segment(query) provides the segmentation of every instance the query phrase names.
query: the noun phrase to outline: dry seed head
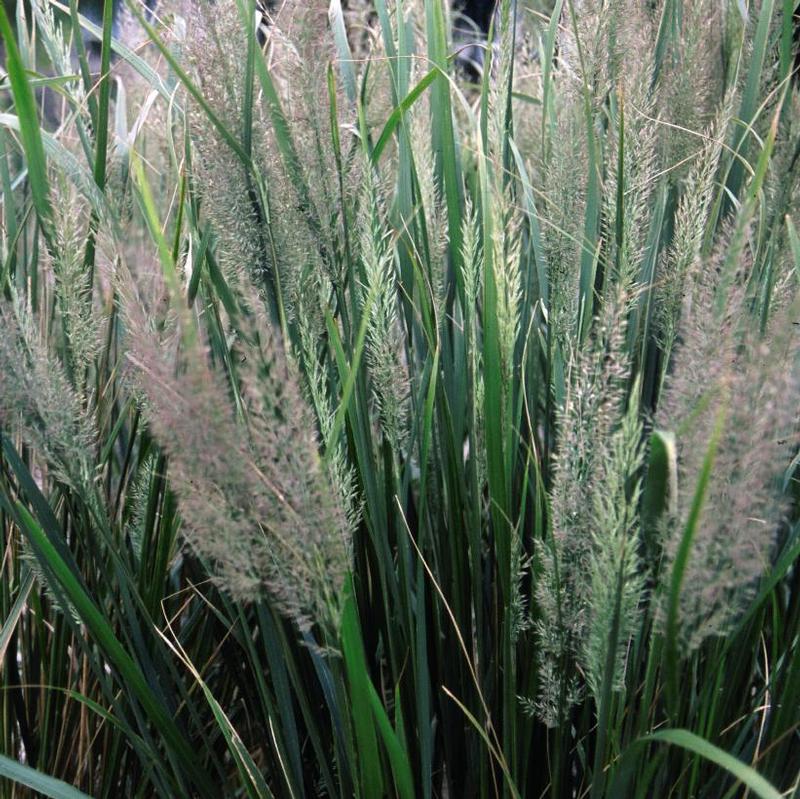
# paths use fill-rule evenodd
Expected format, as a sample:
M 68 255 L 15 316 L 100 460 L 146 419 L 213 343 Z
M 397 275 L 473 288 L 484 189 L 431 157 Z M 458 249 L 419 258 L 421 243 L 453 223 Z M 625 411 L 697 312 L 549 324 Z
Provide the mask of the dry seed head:
M 661 573 L 666 581 L 686 524 L 712 432 L 722 412 L 725 422 L 683 583 L 679 607 L 681 643 L 688 650 L 696 649 L 708 636 L 725 634 L 747 603 L 770 559 L 772 546 L 786 506 L 779 483 L 798 441 L 797 413 L 800 397 L 800 342 L 786 310 L 775 315 L 763 340 L 745 330 L 751 321 L 744 297 L 751 257 L 739 245 L 742 234 L 733 232 L 722 239 L 715 256 L 700 270 L 685 304 L 681 325 L 681 344 L 675 350 L 675 366 L 659 406 L 657 421 L 663 429 L 677 431 L 679 478 L 678 511 L 669 524 L 664 546 L 667 566 Z M 730 279 L 715 266 L 730 261 L 737 269 Z M 721 289 L 725 291 L 722 316 L 716 309 Z
M 128 493 L 127 499 L 130 504 L 130 514 L 125 528 L 136 562 L 141 562 L 148 506 L 151 498 L 151 486 L 156 474 L 156 465 L 157 459 L 155 455 L 151 454 L 140 463 L 137 474 Z
M 730 118 L 732 94 L 719 110 L 716 119 L 704 132 L 704 142 L 685 182 L 675 217 L 673 238 L 667 253 L 661 258 L 658 277 L 654 320 L 657 334 L 664 352 L 670 353 L 678 331 L 678 322 L 687 286 L 691 287 L 700 264 L 699 260 L 713 196 L 713 180 L 719 164 L 726 129 Z
M 45 0 L 35 0 L 31 4 L 32 15 L 37 29 L 36 33 L 37 39 L 43 45 L 55 75 L 76 77 L 61 83 L 60 90 L 67 95 L 68 99 L 45 90 L 45 109 L 53 99 L 60 104 L 60 108 L 56 108 L 53 121 L 63 126 L 67 109 L 77 114 L 83 125 L 90 127 L 92 122 L 88 109 L 83 81 L 79 79 L 75 65 L 74 52 L 64 37 L 65 26 L 56 22 L 53 4 Z
M 607 628 L 610 599 L 597 582 L 615 568 L 622 569 L 625 598 L 637 595 L 628 556 L 619 554 L 619 548 L 635 535 L 627 519 L 632 512 L 627 503 L 613 513 L 604 499 L 607 484 L 622 489 L 637 463 L 638 451 L 631 442 L 639 430 L 634 420 L 625 421 L 624 398 L 629 365 L 624 352 L 626 303 L 623 297 L 619 303 L 606 306 L 605 317 L 598 321 L 597 339 L 568 363 L 567 394 L 558 414 L 558 445 L 553 467 L 553 481 L 550 497 L 551 536 L 535 546 L 538 565 L 535 593 L 538 615 L 535 628 L 540 658 L 540 678 L 536 703 L 540 718 L 548 725 L 558 725 L 581 693 L 575 667 L 578 662 L 588 662 L 593 669 L 598 655 L 597 632 Z M 624 603 L 625 619 L 630 620 L 632 599 Z
M 369 324 L 367 330 L 367 350 L 374 393 L 383 432 L 397 452 L 401 448 L 407 434 L 408 394 L 407 368 L 403 361 L 404 341 L 398 318 L 397 280 L 394 249 L 381 218 L 381 203 L 373 181 L 367 172 L 359 222 L 359 246 L 366 279 L 363 302 L 369 309 Z
M 493 205 L 495 216 L 493 235 L 493 265 L 497 296 L 497 314 L 503 375 L 506 386 L 510 385 L 515 357 L 515 350 L 519 328 L 522 297 L 521 253 L 522 233 L 521 218 L 512 205 L 507 192 L 498 190 L 496 201 Z
M 226 143 L 199 106 L 191 100 L 187 105 L 187 123 L 194 147 L 193 165 L 196 185 L 202 190 L 203 209 L 217 237 L 217 254 L 220 265 L 229 283 L 237 288 L 251 278 L 258 284 L 265 266 L 264 230 L 253 203 L 254 186 L 241 161 Z M 212 4 L 202 0 L 191 17 L 192 23 L 187 33 L 183 55 L 203 92 L 205 100 L 228 130 L 238 133 L 244 128 L 243 110 L 245 94 L 245 60 L 239 55 L 247 49 L 247 36 L 241 23 L 235 3 Z M 263 126 L 255 123 L 256 145 Z
M 608 260 L 612 266 L 605 282 L 604 291 L 607 302 L 612 302 L 620 293 L 633 298 L 635 294 L 634 286 L 641 273 L 641 265 L 645 255 L 652 208 L 652 195 L 656 184 L 657 158 L 656 154 L 657 132 L 656 125 L 652 121 L 653 101 L 639 84 L 634 84 L 626 93 L 619 89 L 617 95 L 617 111 L 611 114 L 608 149 L 612 162 L 609 166 L 604 192 L 606 208 L 606 237 L 608 252 Z M 620 127 L 624 124 L 622 167 L 623 184 L 621 205 L 618 209 L 618 196 Z M 622 235 L 620 245 L 617 240 L 618 228 Z
M 88 499 L 93 494 L 94 476 L 93 454 L 96 448 L 97 434 L 85 400 L 77 394 L 71 385 L 60 362 L 52 353 L 36 329 L 30 314 L 17 303 L 0 303 L 0 326 L 4 332 L 0 339 L 0 425 L 18 431 L 28 445 L 41 456 L 56 479 L 72 487 Z
M 429 128 L 430 109 L 424 106 L 420 109 L 416 107 L 411 115 L 410 129 L 411 147 L 413 153 L 415 170 L 421 194 L 417 211 L 420 218 L 424 222 L 427 235 L 427 247 L 420 252 L 429 252 L 429 277 L 438 317 L 441 321 L 445 315 L 445 310 L 447 249 L 449 242 L 446 210 L 440 189 L 435 182 L 436 165 Z
M 725 412 L 725 422 L 682 588 L 679 607 L 681 644 L 690 651 L 697 648 L 708 636 L 724 635 L 747 605 L 770 562 L 774 541 L 787 508 L 787 499 L 783 494 L 782 477 L 798 446 L 798 408 L 800 404 L 800 342 L 783 314 L 776 317 L 776 334 L 765 341 L 747 341 L 730 350 L 728 361 L 711 381 L 707 379 L 692 413 L 663 419 L 662 426 L 683 426 L 683 435 L 679 435 L 679 507 L 666 544 L 667 564 L 672 562 L 692 504 L 702 459 L 719 411 Z M 679 362 L 670 392 L 673 396 L 686 389 Z M 669 568 L 662 572 L 668 580 Z
M 582 660 L 588 686 L 599 703 L 611 632 L 616 622 L 617 643 L 613 662 L 612 689 L 618 691 L 623 689 L 627 651 L 639 625 L 644 582 L 638 550 L 638 509 L 641 491 L 641 469 L 643 461 L 642 426 L 636 403 L 631 401 L 629 409 L 605 446 L 605 457 L 601 465 L 602 473 L 597 478 L 601 488 L 593 494 L 594 513 L 593 546 L 590 558 L 590 594 L 587 629 L 583 645 Z M 631 396 L 636 397 L 638 392 L 634 389 Z
M 79 381 L 93 363 L 102 346 L 98 323 L 99 313 L 95 311 L 93 304 L 93 287 L 90 281 L 91 275 L 84 267 L 83 263 L 85 243 L 88 236 L 89 216 L 86 204 L 79 196 L 75 187 L 63 180 L 54 198 L 53 232 L 55 244 L 53 255 L 47 257 L 55 278 L 55 284 L 61 323 L 66 339 L 70 361 L 75 374 L 75 379 Z
M 698 0 L 687 5 L 682 18 L 682 25 L 677 46 L 665 54 L 660 79 L 659 104 L 659 117 L 688 131 L 683 132 L 674 127 L 662 127 L 663 162 L 669 166 L 678 164 L 697 148 L 697 136 L 692 134 L 701 132 L 711 125 L 717 112 L 716 104 L 723 93 L 720 77 L 723 73 L 719 67 L 726 15 L 721 4 L 711 0 Z
M 483 278 L 480 230 L 476 210 L 468 196 L 462 223 L 462 257 L 465 294 L 464 324 L 471 343 L 469 347 L 470 373 L 472 380 L 472 397 L 473 413 L 472 428 L 477 451 L 469 453 L 470 457 L 475 458 L 479 491 L 483 494 L 487 474 L 486 451 L 484 440 L 484 390 L 482 360 L 482 347 L 480 343 L 479 319 L 479 304 L 483 289 Z
M 582 139 L 582 114 L 578 102 L 574 101 L 558 110 L 557 130 L 551 144 L 551 151 L 540 169 L 543 197 L 537 207 L 541 217 L 542 236 L 550 283 L 550 300 L 549 317 L 556 339 L 563 348 L 568 349 L 578 320 L 579 272 L 583 242 L 583 220 L 585 213 L 585 195 L 588 178 L 588 166 L 585 150 L 579 145 Z
M 286 220 L 284 235 L 300 230 L 304 235 L 302 246 L 314 252 L 334 283 L 341 282 L 342 275 L 335 274 L 332 256 L 339 234 L 339 225 L 345 224 L 337 163 L 332 144 L 331 124 L 338 125 L 341 144 L 344 195 L 358 190 L 358 171 L 353 160 L 348 158 L 350 127 L 340 123 L 349 122 L 350 105 L 343 93 L 340 80 L 336 82 L 336 102 L 342 118 L 331 121 L 329 89 L 326 71 L 329 63 L 336 55 L 328 20 L 328 3 L 321 0 L 285 0 L 276 9 L 272 24 L 267 33 L 270 73 L 284 93 L 283 111 L 286 116 L 297 152 L 297 160 L 294 165 L 304 180 L 306 195 L 299 196 L 291 175 L 283 169 L 283 180 L 287 185 L 280 188 L 284 196 L 276 200 L 270 224 Z M 261 159 L 262 170 L 269 176 L 270 185 L 280 182 L 278 149 L 271 122 L 265 119 L 264 127 L 269 131 Z M 313 234 L 309 235 L 309 224 L 313 225 Z
M 237 599 L 248 601 L 267 595 L 287 614 L 303 625 L 316 622 L 333 631 L 338 623 L 340 593 L 350 561 L 350 526 L 318 453 L 313 422 L 298 387 L 296 373 L 261 321 L 249 336 L 236 343 L 236 361 L 242 365 L 239 389 L 246 419 L 236 420 L 227 385 L 211 367 L 207 353 L 199 345 L 177 354 L 172 344 L 168 350 L 149 330 L 132 330 L 128 357 L 147 400 L 147 416 L 154 433 L 168 455 L 170 483 L 177 494 L 186 537 L 194 550 L 208 561 L 219 583 Z
M 345 513 L 349 530 L 354 532 L 361 520 L 362 504 L 357 491 L 355 470 L 348 462 L 343 435 L 337 441 L 333 436 L 335 425 L 335 413 L 328 385 L 328 378 L 321 365 L 319 355 L 320 332 L 315 330 L 307 321 L 311 316 L 301 303 L 298 315 L 298 323 L 300 335 L 299 362 L 302 366 L 301 371 L 305 378 L 304 385 L 309 404 L 314 411 L 321 435 L 328 475 L 332 485 L 340 497 L 340 504 Z M 319 304 L 327 303 L 327 298 L 320 288 Z M 305 294 L 300 303 L 307 301 Z

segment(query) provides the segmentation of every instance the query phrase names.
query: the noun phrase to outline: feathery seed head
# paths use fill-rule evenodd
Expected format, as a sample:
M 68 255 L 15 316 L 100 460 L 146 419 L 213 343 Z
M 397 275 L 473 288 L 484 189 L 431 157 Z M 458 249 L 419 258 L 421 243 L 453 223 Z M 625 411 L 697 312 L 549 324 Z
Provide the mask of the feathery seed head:
M 0 425 L 18 431 L 27 444 L 43 455 L 44 460 L 56 479 L 72 487 L 88 498 L 92 493 L 94 480 L 93 453 L 96 447 L 97 433 L 84 401 L 73 389 L 60 362 L 52 354 L 37 330 L 29 313 L 16 302 L 0 304 L 0 326 L 4 330 L 0 340 Z
M 775 315 L 764 339 L 746 331 L 749 311 L 744 298 L 750 258 L 733 235 L 725 238 L 719 250 L 698 276 L 688 296 L 681 323 L 682 341 L 676 352 L 676 364 L 659 407 L 657 421 L 663 429 L 678 431 L 679 489 L 677 516 L 670 520 L 665 547 L 666 562 L 671 564 L 684 531 L 708 444 L 720 413 L 725 413 L 725 424 L 684 578 L 679 607 L 682 643 L 687 650 L 696 649 L 706 637 L 725 633 L 744 608 L 766 566 L 785 507 L 779 482 L 798 440 L 798 404 L 800 388 L 800 344 L 795 327 L 786 319 L 786 310 Z M 738 272 L 730 278 L 714 265 L 734 258 Z M 726 300 L 721 317 L 716 309 L 720 295 Z M 661 572 L 669 580 L 669 568 Z
M 252 332 L 233 343 L 240 369 L 238 386 L 227 386 L 200 345 L 177 347 L 173 335 L 162 341 L 156 332 L 135 322 L 143 316 L 135 307 L 126 310 L 126 318 L 133 321 L 127 356 L 140 391 L 146 399 L 145 412 L 155 435 L 169 457 L 169 477 L 178 498 L 186 538 L 194 550 L 209 563 L 220 584 L 236 598 L 245 601 L 267 596 L 300 624 L 318 622 L 329 630 L 336 630 L 342 584 L 350 562 L 351 518 L 332 485 L 317 448 L 314 423 L 301 394 L 295 369 L 261 319 L 255 317 Z M 231 389 L 239 392 L 244 418 L 236 418 L 230 396 Z
M 603 672 L 613 614 L 619 596 L 618 614 L 620 628 L 615 657 L 615 684 L 620 685 L 623 661 L 622 654 L 633 629 L 641 589 L 636 552 L 638 484 L 634 482 L 641 464 L 640 427 L 635 406 L 625 411 L 625 384 L 630 367 L 625 350 L 625 316 L 628 305 L 625 298 L 606 306 L 604 318 L 598 321 L 597 340 L 570 361 L 566 397 L 558 415 L 559 438 L 550 497 L 551 534 L 536 545 L 537 571 L 535 598 L 539 612 L 536 628 L 541 670 L 536 703 L 540 718 L 550 726 L 559 724 L 581 693 L 576 665 L 580 663 L 590 676 L 588 685 L 595 690 Z
M 395 450 L 402 446 L 407 432 L 407 413 L 408 383 L 406 366 L 402 359 L 404 346 L 398 318 L 397 280 L 394 249 L 381 218 L 381 203 L 375 184 L 370 175 L 366 173 L 359 227 L 360 253 L 366 278 L 363 301 L 370 315 L 367 333 L 367 351 L 372 377 L 373 389 L 383 431 Z

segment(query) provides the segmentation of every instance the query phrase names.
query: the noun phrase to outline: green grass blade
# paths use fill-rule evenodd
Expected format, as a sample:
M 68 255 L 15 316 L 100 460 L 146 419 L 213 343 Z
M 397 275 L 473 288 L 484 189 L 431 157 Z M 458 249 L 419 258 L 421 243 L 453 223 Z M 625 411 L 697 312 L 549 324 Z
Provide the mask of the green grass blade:
M 45 153 L 82 192 L 91 203 L 94 209 L 104 214 L 107 219 L 113 219 L 113 215 L 104 196 L 97 186 L 92 175 L 62 143 L 45 131 L 39 131 L 37 138 Z M 17 115 L 6 113 L 0 113 L 0 125 L 9 129 L 22 133 L 23 129 L 23 122 Z M 30 162 L 27 161 L 28 176 L 31 180 L 30 167 Z M 46 207 L 50 207 L 48 198 Z M 40 164 L 44 163 L 43 159 Z
M 199 672 L 181 649 L 162 633 L 161 638 L 183 663 L 190 672 L 196 684 L 200 686 L 227 744 L 229 751 L 244 782 L 249 796 L 253 799 L 273 799 L 273 795 L 268 786 L 260 770 L 253 760 L 232 724 Z
M 326 314 L 326 324 L 331 342 L 337 354 L 337 361 L 343 382 L 342 396 L 334 418 L 334 422 L 331 435 L 331 441 L 337 441 L 343 427 L 355 386 L 361 359 L 365 348 L 369 322 L 369 313 L 375 298 L 368 296 L 367 301 L 364 307 L 351 363 L 348 366 L 336 324 L 330 314 Z
M 35 208 L 46 237 L 50 237 L 50 228 L 52 221 L 52 210 L 50 200 L 50 190 L 47 175 L 45 154 L 34 100 L 14 33 L 3 5 L 0 9 L 0 32 L 6 48 L 6 67 L 14 98 L 22 143 L 26 158 L 31 192 Z
M 726 648 L 735 646 L 739 632 L 745 627 L 784 578 L 800 556 L 800 529 L 796 525 L 790 539 L 774 566 L 764 580 L 748 609 L 738 621 L 735 628 L 728 636 L 726 642 Z
M 136 697 L 175 755 L 184 765 L 184 773 L 190 777 L 203 796 L 211 797 L 215 796 L 212 782 L 196 761 L 194 753 L 157 696 L 152 692 L 139 668 L 115 635 L 107 620 L 82 587 L 37 523 L 24 507 L 18 503 L 16 511 L 26 534 L 34 547 L 42 567 L 49 571 L 109 660 L 118 670 L 121 678 Z
M 26 607 L 27 600 L 34 584 L 34 574 L 29 570 L 23 572 L 24 576 L 13 605 L 8 615 L 0 628 L 0 664 L 4 661 L 7 649 L 15 629 Z
M 140 56 L 122 42 L 112 38 L 110 42 L 110 48 L 115 53 L 126 63 L 130 65 L 142 78 L 166 100 L 171 103 L 174 99 L 173 94 L 156 71 Z M 81 14 L 77 14 L 77 20 L 80 28 L 92 34 L 99 40 L 103 39 L 103 28 L 97 25 Z M 70 7 L 58 0 L 47 0 L 53 7 L 66 14 L 70 14 Z M 89 99 L 96 101 L 93 96 Z
M 760 90 L 762 85 L 765 59 L 769 43 L 769 34 L 775 0 L 764 0 L 760 8 L 750 61 L 738 115 L 739 123 L 735 130 L 732 145 L 733 151 L 738 155 L 744 155 L 745 143 L 749 126 L 753 124 L 760 102 Z M 739 196 L 744 178 L 744 167 L 738 158 L 734 158 L 726 185 L 728 191 L 734 198 Z
M 357 99 L 357 90 L 353 56 L 352 56 L 345 26 L 341 0 L 331 0 L 329 7 L 329 17 L 338 54 L 338 64 L 342 77 L 348 101 L 354 105 Z
M 673 513 L 676 507 L 677 497 L 677 452 L 674 434 L 657 430 L 651 435 L 649 445 L 649 459 L 642 500 L 642 522 L 645 539 L 653 551 L 655 547 L 655 538 L 659 521 L 665 513 Z
M 370 695 L 371 684 L 368 672 L 352 586 L 348 589 L 342 616 L 341 635 L 341 646 L 350 689 L 353 721 L 357 745 L 358 768 L 361 776 L 361 790 L 359 795 L 366 799 L 384 795 L 384 784 L 373 719 L 372 702 Z
M 377 727 L 385 746 L 389 759 L 398 796 L 402 799 L 415 799 L 414 782 L 407 754 L 401 741 L 393 728 L 380 699 L 371 681 L 367 682 L 369 701 Z
M 450 93 L 450 84 L 447 78 L 448 62 L 446 48 L 447 36 L 442 4 L 439 0 L 425 0 L 425 13 L 427 29 L 429 60 L 442 72 L 439 80 L 435 83 L 431 100 L 431 130 L 435 162 L 439 170 L 446 204 L 451 257 L 457 281 L 461 280 L 462 211 L 463 206 L 461 170 L 459 164 Z M 459 291 L 463 288 L 459 282 Z
M 106 177 L 108 153 L 109 110 L 111 85 L 110 74 L 111 44 L 111 36 L 114 6 L 112 0 L 104 0 L 103 7 L 100 74 L 98 81 L 98 114 L 96 122 L 96 148 L 94 170 L 94 179 L 100 190 L 104 189 Z
M 662 742 L 683 748 L 721 767 L 727 771 L 756 795 L 760 799 L 781 799 L 782 794 L 764 778 L 751 767 L 713 744 L 688 730 L 680 729 L 664 729 L 646 736 L 645 741 L 651 741 Z
M 679 689 L 678 684 L 678 645 L 680 592 L 697 530 L 710 481 L 717 450 L 724 429 L 726 414 L 723 408 L 718 412 L 716 423 L 709 442 L 699 476 L 689 514 L 673 564 L 670 582 L 666 627 L 666 667 L 670 704 L 674 711 L 677 706 Z
M 62 781 L 42 773 L 30 767 L 12 760 L 4 755 L 0 755 L 0 776 L 13 782 L 31 789 L 40 795 L 56 799 L 92 799 L 88 795 Z
M 436 77 L 442 74 L 439 67 L 434 67 L 420 79 L 414 87 L 394 109 L 387 120 L 375 145 L 372 150 L 371 159 L 374 164 L 378 163 L 382 154 L 396 129 L 402 120 L 404 113 L 408 111 L 427 88 L 432 84 Z
M 542 86 L 542 157 L 546 161 L 549 151 L 549 142 L 555 134 L 556 121 L 554 116 L 552 104 L 553 92 L 553 64 L 559 23 L 562 14 L 563 0 L 556 0 L 550 19 L 544 40 Z
M 512 153 L 522 182 L 524 203 L 530 229 L 531 243 L 531 248 L 535 264 L 538 281 L 539 295 L 547 308 L 550 294 L 549 285 L 548 268 L 531 181 L 522 156 L 514 140 L 509 137 L 509 145 Z

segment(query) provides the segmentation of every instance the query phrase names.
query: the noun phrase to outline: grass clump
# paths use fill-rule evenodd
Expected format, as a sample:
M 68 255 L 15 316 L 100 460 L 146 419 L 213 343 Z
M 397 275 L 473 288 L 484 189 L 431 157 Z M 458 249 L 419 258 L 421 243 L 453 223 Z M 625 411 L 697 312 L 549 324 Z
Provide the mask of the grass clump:
M 187 797 L 357 796 L 674 797 L 794 796 L 800 789 L 800 662 L 798 466 L 800 130 L 791 2 L 500 1 L 478 85 L 466 83 L 456 64 L 452 9 L 438 0 L 375 0 L 375 5 L 288 1 L 268 15 L 249 0 L 162 4 L 153 20 L 130 8 L 142 47 L 115 40 L 106 14 L 99 74 L 70 43 L 87 20 L 35 0 L 31 14 L 20 4 L 15 27 L 0 13 L 8 77 L 0 122 L 2 233 L 0 243 L 0 528 L 4 553 L 0 586 L 0 795 Z M 42 89 L 61 98 L 58 122 L 43 113 Z

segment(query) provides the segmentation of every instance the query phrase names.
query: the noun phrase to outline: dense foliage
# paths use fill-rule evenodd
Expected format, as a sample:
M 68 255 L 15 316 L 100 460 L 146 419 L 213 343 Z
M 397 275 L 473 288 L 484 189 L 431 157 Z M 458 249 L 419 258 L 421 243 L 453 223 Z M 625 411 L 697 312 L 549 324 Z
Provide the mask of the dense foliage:
M 567 0 L 499 3 L 479 85 L 456 67 L 452 12 L 441 0 L 351 3 L 287 0 L 266 20 L 252 0 L 162 4 L 150 22 L 132 5 L 117 42 L 108 1 L 101 29 L 56 0 L 34 0 L 0 19 L 7 60 L 0 134 L 0 537 L 0 796 L 359 797 L 800 797 L 800 530 L 798 512 L 800 373 L 800 94 L 792 74 L 794 0 Z M 102 37 L 100 64 L 89 64 L 80 28 Z

